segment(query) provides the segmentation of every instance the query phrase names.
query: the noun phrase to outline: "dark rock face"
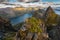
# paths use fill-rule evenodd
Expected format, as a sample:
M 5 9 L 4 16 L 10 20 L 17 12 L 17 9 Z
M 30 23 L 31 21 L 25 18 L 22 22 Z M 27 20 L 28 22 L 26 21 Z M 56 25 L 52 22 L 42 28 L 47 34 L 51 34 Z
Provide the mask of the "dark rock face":
M 1 32 L 5 31 L 4 32 L 10 30 L 8 31 L 15 31 L 11 24 L 10 25 L 10 21 L 7 19 L 0 17 L 0 31 L 3 31 Z
M 57 27 L 53 27 L 49 32 L 50 33 L 48 33 L 51 40 L 60 40 L 60 26 L 55 26 Z
M 45 16 L 49 16 L 50 14 L 55 13 L 51 7 L 49 6 L 45 12 Z
M 47 32 L 49 36 L 49 40 L 60 40 L 60 32 L 59 31 L 60 31 L 60 25 L 49 25 L 49 24 L 47 25 Z M 49 18 L 49 21 L 50 19 L 54 18 L 53 16 L 56 16 L 55 18 L 55 20 L 51 20 L 52 21 L 52 24 L 53 24 L 53 21 L 55 22 L 60 19 L 57 16 L 51 7 L 48 7 L 45 13 L 44 17 L 45 16 L 45 18 L 47 22 L 48 17 L 51 17 Z M 59 23 L 56 23 L 56 24 L 59 24 Z M 55 20 L 56 20 L 56 21 Z M 49 22 L 50 23 L 50 22 Z
M 45 12 L 44 16 L 46 20 L 49 16 L 53 16 L 51 15 L 55 14 L 54 10 L 49 6 Z
M 58 21 L 58 25 L 60 25 L 60 16 L 58 16 L 57 21 Z
M 3 40 L 4 39 L 6 35 L 4 35 L 8 32 L 16 32 L 16 31 L 12 26 L 10 23 L 10 21 L 6 18 L 0 17 L 0 40 Z
M 34 17 L 39 18 L 44 18 L 44 16 L 45 10 L 41 9 L 38 10 L 33 13 L 33 15 Z

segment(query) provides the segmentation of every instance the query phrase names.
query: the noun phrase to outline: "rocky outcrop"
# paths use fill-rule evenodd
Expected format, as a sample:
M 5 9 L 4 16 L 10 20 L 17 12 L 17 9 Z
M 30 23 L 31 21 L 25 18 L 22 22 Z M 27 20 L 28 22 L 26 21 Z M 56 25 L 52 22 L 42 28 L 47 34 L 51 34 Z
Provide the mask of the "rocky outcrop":
M 54 14 L 55 13 L 51 6 L 49 6 L 45 12 L 45 14 L 44 16 L 48 17 L 46 16 L 52 16 L 49 14 Z
M 25 31 L 19 30 L 16 35 L 16 40 L 48 40 L 48 34 L 43 33 L 37 34 L 39 33 L 34 33 L 30 32 L 27 30 Z
M 0 40 L 6 40 L 4 38 L 7 36 L 9 36 L 9 33 L 12 32 L 16 32 L 18 30 L 15 30 L 12 26 L 10 22 L 7 18 L 0 17 Z M 11 34 L 10 33 L 10 35 L 11 35 Z
M 10 8 L 0 8 L 0 17 L 1 15 L 4 19 L 4 16 L 6 18 L 10 18 L 15 16 L 15 12 Z
M 33 15 L 34 17 L 42 19 L 41 18 L 43 19 L 44 17 L 45 10 L 41 9 L 38 10 L 33 13 Z
M 25 23 L 19 24 L 18 29 L 19 29 L 18 32 L 17 31 L 15 36 L 17 37 L 13 39 L 16 40 L 60 40 L 60 34 L 59 36 L 60 32 L 59 33 L 60 29 L 60 18 L 59 20 L 60 16 L 59 19 L 57 13 L 56 15 L 55 13 L 51 7 L 48 7 L 47 11 L 46 9 L 46 13 L 45 11 L 40 9 L 36 11 L 33 13 L 33 17 L 29 18 L 25 21 L 23 22 Z M 2 33 L 0 32 L 2 35 L 3 37 L 3 32 L 8 31 L 16 31 L 12 26 L 9 20 L 4 18 L 0 17 L 0 30 L 2 30 Z M 4 10 L 3 14 L 5 12 Z M 10 12 L 11 12 L 11 11 L 10 10 Z M 13 12 L 12 11 L 12 13 L 13 13 Z M 44 12 L 45 12 L 45 13 L 44 14 Z M 57 20 L 58 20 L 58 21 L 57 22 Z M 57 25 L 56 26 L 56 24 L 57 24 Z M 17 29 L 17 28 L 16 27 L 16 29 Z M 32 28 L 32 29 L 31 30 L 31 28 Z
M 48 26 L 49 25 L 55 26 L 59 23 L 58 22 L 57 20 L 58 16 L 51 7 L 48 7 L 45 13 L 45 20 Z
M 16 34 L 16 40 L 20 40 L 18 39 L 23 40 L 48 40 L 48 34 L 46 33 L 45 24 L 43 22 L 39 24 L 39 20 L 38 20 L 33 17 L 31 20 L 30 17 L 28 21 L 28 18 L 25 23 L 24 23 L 20 29 Z M 37 21 L 37 25 L 36 23 Z M 30 20 L 30 21 L 29 22 L 29 20 Z M 41 22 L 41 21 L 40 20 L 40 22 Z M 38 25 L 39 25 L 39 26 L 38 27 Z M 34 29 L 33 30 L 33 28 L 34 28 Z
M 50 40 L 60 40 L 60 26 L 54 26 L 54 27 L 50 29 L 48 33 L 49 35 Z
M 33 18 L 34 16 L 35 18 L 34 17 L 31 21 L 30 18 L 29 19 L 30 21 L 26 20 L 27 21 L 29 22 L 25 22 L 20 29 L 16 34 L 16 40 L 20 40 L 18 39 L 23 40 L 60 40 L 60 34 L 59 36 L 60 32 L 59 33 L 60 29 L 60 20 L 59 22 L 60 17 L 56 14 L 55 13 L 51 7 L 48 7 L 45 13 L 39 9 L 39 10 L 34 12 L 33 14 Z M 41 25 L 37 26 L 40 27 L 39 30 L 41 27 L 42 31 L 41 33 L 34 32 L 30 32 L 29 28 L 31 28 L 31 24 L 33 28 L 34 24 L 36 26 L 35 22 L 38 22 L 37 25 L 39 24 Z M 39 19 L 41 19 L 44 18 L 43 21 L 45 23 L 40 23 L 42 24 L 39 23 Z M 36 17 L 38 19 L 38 21 L 35 19 Z M 42 16 L 41 17 L 41 15 L 42 15 Z M 40 20 L 40 22 L 41 22 L 41 21 Z M 34 31 L 35 31 L 35 30 L 34 29 Z
M 47 32 L 49 36 L 49 40 L 60 40 L 60 34 L 59 36 L 60 32 L 59 33 L 60 30 L 60 25 L 57 25 L 60 23 L 58 22 L 59 18 L 57 14 L 55 14 L 55 13 L 51 7 L 48 7 L 46 11 L 44 17 L 45 15 L 45 21 L 47 29 Z
M 10 22 L 7 18 L 4 18 L 0 17 L 0 31 L 4 32 L 9 31 L 15 31 Z

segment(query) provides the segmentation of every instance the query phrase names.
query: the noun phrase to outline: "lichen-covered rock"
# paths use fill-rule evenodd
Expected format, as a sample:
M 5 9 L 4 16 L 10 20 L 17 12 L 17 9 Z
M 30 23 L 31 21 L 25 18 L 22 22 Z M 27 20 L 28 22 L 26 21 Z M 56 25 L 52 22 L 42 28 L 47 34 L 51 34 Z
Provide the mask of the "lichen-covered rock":
M 45 25 L 42 20 L 41 22 L 41 19 L 38 19 L 34 17 L 30 17 L 32 18 L 27 19 L 20 29 L 17 33 L 16 38 L 17 40 L 21 39 L 19 40 L 47 40 L 48 36 L 48 33 L 47 35 L 46 31 L 44 24 Z
M 26 40 L 32 40 L 33 35 L 34 34 L 30 32 L 28 33 L 27 34 L 27 35 L 25 39 Z
M 60 40 L 60 31 L 59 33 L 60 29 L 60 26 L 56 26 L 52 28 L 49 32 L 49 36 L 51 40 Z

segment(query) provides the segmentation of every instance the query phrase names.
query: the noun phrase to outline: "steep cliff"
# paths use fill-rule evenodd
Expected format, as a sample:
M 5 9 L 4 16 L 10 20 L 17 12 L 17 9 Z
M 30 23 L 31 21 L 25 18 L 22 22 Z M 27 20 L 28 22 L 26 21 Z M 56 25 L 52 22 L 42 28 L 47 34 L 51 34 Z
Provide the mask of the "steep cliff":
M 15 31 L 15 30 L 12 26 L 10 22 L 7 18 L 0 17 L 0 31 L 4 32 L 9 31 Z
M 59 20 L 60 18 L 59 14 L 58 16 L 51 7 L 48 7 L 45 13 L 45 22 L 47 29 L 48 34 L 50 39 L 48 40 L 60 40 L 60 35 L 58 34 L 60 34 L 59 30 L 60 30 Z
M 57 25 L 58 22 L 57 21 L 58 16 L 50 6 L 49 6 L 46 11 L 44 17 L 45 15 L 45 20 L 48 26 L 49 25 Z

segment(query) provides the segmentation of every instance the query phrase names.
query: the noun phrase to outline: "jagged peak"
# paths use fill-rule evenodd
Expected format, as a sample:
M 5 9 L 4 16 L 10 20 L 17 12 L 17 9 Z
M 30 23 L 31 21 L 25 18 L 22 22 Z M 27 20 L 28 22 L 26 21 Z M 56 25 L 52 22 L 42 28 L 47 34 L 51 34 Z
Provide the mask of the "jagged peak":
M 51 10 L 53 10 L 51 6 L 49 6 L 46 11 Z
M 54 12 L 52 7 L 50 6 L 49 6 L 46 11 L 45 13 L 50 12 Z
M 55 13 L 52 7 L 50 5 L 45 12 L 45 16 L 47 16 L 51 14 L 55 14 Z

